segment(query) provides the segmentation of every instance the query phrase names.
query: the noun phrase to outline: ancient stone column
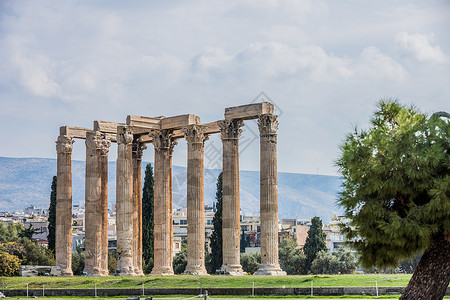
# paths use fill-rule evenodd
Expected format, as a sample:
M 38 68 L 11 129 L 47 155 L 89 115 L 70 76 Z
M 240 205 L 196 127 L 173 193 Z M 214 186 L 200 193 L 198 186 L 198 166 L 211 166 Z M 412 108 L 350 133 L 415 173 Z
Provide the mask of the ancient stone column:
M 118 157 L 117 157 L 116 210 L 117 249 L 119 258 L 117 264 L 116 273 L 119 275 L 134 275 L 133 252 L 133 213 L 134 209 L 133 200 L 133 175 L 132 152 L 132 147 L 133 135 L 130 126 L 117 126 Z
M 64 135 L 60 135 L 57 140 L 56 144 L 57 154 L 57 190 L 56 213 L 55 251 L 56 265 L 60 267 L 61 272 L 63 276 L 72 276 L 71 259 L 72 233 L 72 182 L 71 159 L 71 155 L 74 142 L 71 137 Z
M 150 133 L 153 140 L 153 144 L 155 149 L 155 167 L 154 190 L 154 267 L 151 273 L 153 275 L 173 275 L 172 259 L 173 255 L 173 226 L 172 222 L 173 218 L 172 205 L 172 157 L 173 149 L 176 143 L 172 130 L 158 130 Z
M 102 235 L 103 226 L 102 222 L 103 215 L 102 210 L 101 195 L 102 191 L 101 162 L 102 136 L 100 132 L 94 131 L 86 132 L 86 163 L 85 186 L 85 266 L 84 270 L 87 275 L 99 276 L 103 274 L 101 259 L 103 250 Z
M 240 129 L 244 124 L 242 120 L 234 119 L 222 121 L 218 123 L 221 129 L 221 137 L 223 145 L 223 198 L 222 228 L 223 250 L 223 264 L 221 269 L 225 274 L 234 275 L 244 275 L 240 261 L 240 207 L 239 184 L 239 151 L 238 147 L 239 141 L 239 137 L 243 131 Z
M 108 217 L 109 216 L 108 211 L 108 159 L 109 149 L 112 142 L 103 137 L 102 142 L 100 160 L 101 189 L 100 205 L 101 207 L 100 217 L 101 229 L 101 264 L 102 274 L 106 276 L 109 275 L 108 264 L 108 226 L 109 222 Z
M 188 151 L 187 172 L 187 261 L 187 265 L 184 274 L 189 275 L 207 275 L 205 264 L 205 222 L 204 199 L 204 165 L 203 160 L 204 146 L 204 142 L 207 138 L 204 133 L 205 127 L 200 125 L 192 125 L 183 129 L 187 142 Z
M 277 152 L 276 148 L 277 142 L 277 133 L 278 125 L 277 116 L 272 114 L 264 114 L 259 117 L 258 123 L 260 134 L 260 211 L 261 233 L 261 263 L 254 275 L 271 275 L 280 276 L 287 274 L 281 270 L 278 259 L 278 202 L 277 179 Z
M 133 216 L 133 234 L 134 232 L 133 245 L 134 271 L 136 275 L 143 275 L 142 262 L 142 176 L 141 169 L 143 150 L 146 149 L 146 145 L 135 140 L 133 143 L 133 150 L 132 154 L 133 162 L 133 203 L 134 207 Z

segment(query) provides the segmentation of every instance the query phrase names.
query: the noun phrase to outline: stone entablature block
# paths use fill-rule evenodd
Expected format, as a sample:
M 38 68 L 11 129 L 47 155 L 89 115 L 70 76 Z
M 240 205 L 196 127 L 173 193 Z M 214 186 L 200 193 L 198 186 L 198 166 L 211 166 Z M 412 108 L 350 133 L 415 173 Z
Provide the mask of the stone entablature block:
M 266 102 L 260 102 L 262 103 L 257 103 L 239 106 L 231 107 L 225 109 L 225 119 L 240 119 L 245 120 L 258 118 L 261 114 L 273 114 L 274 110 L 273 104 Z

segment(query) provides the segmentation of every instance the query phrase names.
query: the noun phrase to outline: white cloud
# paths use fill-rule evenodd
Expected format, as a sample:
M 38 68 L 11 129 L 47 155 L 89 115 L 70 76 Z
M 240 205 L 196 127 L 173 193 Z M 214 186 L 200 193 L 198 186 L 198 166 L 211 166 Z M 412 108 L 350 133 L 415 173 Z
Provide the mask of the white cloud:
M 48 57 L 41 55 L 30 58 L 18 55 L 13 58 L 13 62 L 19 70 L 21 84 L 33 94 L 42 97 L 54 97 L 60 95 L 60 87 L 55 81 L 51 79 L 51 72 L 54 66 L 53 62 Z
M 433 35 L 427 36 L 418 33 L 416 34 L 410 34 L 406 32 L 402 32 L 397 34 L 396 41 L 404 50 L 412 54 L 418 61 L 445 64 L 449 62 L 449 57 L 444 54 L 441 50 L 439 46 L 432 46 L 431 43 L 433 40 Z
M 300 47 L 293 47 L 283 43 L 273 42 L 266 43 L 254 43 L 249 45 L 235 54 L 228 54 L 222 48 L 207 49 L 202 53 L 194 57 L 191 62 L 193 74 L 202 79 L 211 78 L 222 79 L 228 76 L 239 76 L 241 81 L 258 78 L 263 78 L 269 80 L 276 78 L 291 79 L 307 77 L 314 82 L 335 82 L 356 77 L 384 79 L 399 81 L 405 81 L 408 77 L 408 73 L 401 65 L 388 55 L 381 52 L 376 47 L 369 47 L 363 50 L 357 58 L 340 57 L 330 53 L 318 45 L 307 45 Z
M 399 81 L 403 81 L 407 78 L 408 74 L 402 66 L 393 59 L 387 55 L 382 53 L 375 47 L 371 46 L 363 50 L 359 58 L 357 69 L 359 74 L 371 77 L 380 78 L 384 78 Z

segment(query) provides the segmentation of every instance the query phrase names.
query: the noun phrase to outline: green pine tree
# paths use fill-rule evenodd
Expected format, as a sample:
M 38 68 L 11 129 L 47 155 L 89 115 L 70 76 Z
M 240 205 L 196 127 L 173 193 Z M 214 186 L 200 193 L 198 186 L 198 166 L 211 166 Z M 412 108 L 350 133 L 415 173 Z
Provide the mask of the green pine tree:
M 153 261 L 154 247 L 153 248 L 154 237 L 154 186 L 153 169 L 150 163 L 146 167 L 145 172 L 143 189 L 142 210 L 142 232 L 143 252 L 142 256 L 144 264 L 144 273 L 150 273 L 153 267 Z
M 56 212 L 56 194 L 57 180 L 57 176 L 53 176 L 52 184 L 51 185 L 50 204 L 48 214 L 48 249 L 54 253 L 55 251 L 55 240 Z
M 316 257 L 318 253 L 323 250 L 327 251 L 325 240 L 326 236 L 322 229 L 322 220 L 318 217 L 314 217 L 311 221 L 311 225 L 308 231 L 308 236 L 306 240 L 305 244 L 303 248 L 304 253 L 306 256 L 306 268 L 309 272 L 312 263 Z
M 344 180 L 339 202 L 345 210 L 345 216 L 351 220 L 343 229 L 351 246 L 359 251 L 359 258 L 365 267 L 376 266 L 397 266 L 399 261 L 425 251 L 401 299 L 442 299 L 450 281 L 450 114 L 440 113 L 428 116 L 420 112 L 417 108 L 401 105 L 397 101 L 381 100 L 371 122 L 371 127 L 367 130 L 350 133 L 341 147 L 342 154 L 337 162 Z
M 221 268 L 223 260 L 222 245 L 223 245 L 222 238 L 222 177 L 222 171 L 218 177 L 217 181 L 216 200 L 216 211 L 213 220 L 213 231 L 211 235 L 210 241 L 211 253 L 211 268 L 210 273 L 215 273 L 215 271 Z

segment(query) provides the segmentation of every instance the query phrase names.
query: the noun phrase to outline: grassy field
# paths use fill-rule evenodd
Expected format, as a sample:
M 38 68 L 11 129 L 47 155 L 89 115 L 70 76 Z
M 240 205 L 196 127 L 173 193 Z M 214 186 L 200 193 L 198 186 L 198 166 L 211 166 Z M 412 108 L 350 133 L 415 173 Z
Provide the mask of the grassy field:
M 368 274 L 366 275 L 333 275 L 299 276 L 272 277 L 268 276 L 244 276 L 240 277 L 222 276 L 213 275 L 209 276 L 144 276 L 122 277 L 81 277 L 77 276 L 71 277 L 0 277 L 0 285 L 3 285 L 5 289 L 25 289 L 28 283 L 30 289 L 40 289 L 44 284 L 46 289 L 57 288 L 91 289 L 96 284 L 98 289 L 107 288 L 142 288 L 142 283 L 147 288 L 195 288 L 200 286 L 201 281 L 203 288 L 252 287 L 253 282 L 256 287 L 310 287 L 312 280 L 314 287 L 348 287 L 352 286 L 365 287 L 375 286 L 376 281 L 379 287 L 402 286 L 406 286 L 412 275 L 402 274 Z

